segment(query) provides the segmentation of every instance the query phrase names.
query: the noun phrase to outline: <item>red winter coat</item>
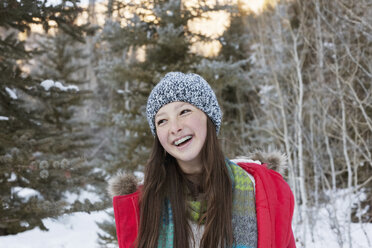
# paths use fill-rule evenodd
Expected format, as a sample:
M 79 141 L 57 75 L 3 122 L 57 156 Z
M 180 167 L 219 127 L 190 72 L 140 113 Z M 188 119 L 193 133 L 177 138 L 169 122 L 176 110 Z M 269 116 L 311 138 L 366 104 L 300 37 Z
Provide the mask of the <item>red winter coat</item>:
M 255 194 L 258 240 L 258 248 L 290 248 L 295 247 L 295 243 L 291 225 L 292 218 L 294 207 L 294 197 L 288 185 L 280 174 L 272 170 L 268 169 L 265 165 L 261 165 L 254 163 L 237 163 L 241 167 L 254 177 L 255 181 Z M 139 224 L 139 207 L 138 203 L 139 197 L 139 191 L 131 194 L 116 196 L 113 199 L 113 203 L 115 218 L 118 241 L 120 248 L 130 248 L 135 240 L 137 236 Z

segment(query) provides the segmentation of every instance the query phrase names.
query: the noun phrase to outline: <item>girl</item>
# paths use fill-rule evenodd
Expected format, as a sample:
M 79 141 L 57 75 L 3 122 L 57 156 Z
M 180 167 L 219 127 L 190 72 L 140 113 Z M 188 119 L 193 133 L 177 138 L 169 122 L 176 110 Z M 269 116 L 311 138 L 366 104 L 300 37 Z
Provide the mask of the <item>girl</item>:
M 148 98 L 146 112 L 149 125 L 154 138 L 152 152 L 145 168 L 144 184 L 137 189 L 135 177 L 128 175 L 120 175 L 110 182 L 111 191 L 114 196 L 113 202 L 119 248 L 137 247 L 141 248 L 168 247 L 182 248 L 195 247 L 209 248 L 224 247 L 248 248 L 255 247 L 263 248 L 270 247 L 295 247 L 291 224 L 294 205 L 293 195 L 289 187 L 280 174 L 267 168 L 267 165 L 251 161 L 231 161 L 224 156 L 217 138 L 221 123 L 222 113 L 213 90 L 203 78 L 196 74 L 185 74 L 178 72 L 170 72 L 154 88 Z

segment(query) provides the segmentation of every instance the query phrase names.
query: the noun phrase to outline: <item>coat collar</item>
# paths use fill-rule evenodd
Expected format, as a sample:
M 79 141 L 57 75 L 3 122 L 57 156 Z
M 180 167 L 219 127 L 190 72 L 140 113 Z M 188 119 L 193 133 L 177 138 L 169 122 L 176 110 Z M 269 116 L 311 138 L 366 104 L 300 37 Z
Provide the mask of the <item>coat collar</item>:
M 265 152 L 257 151 L 244 156 L 240 156 L 235 159 L 231 159 L 234 163 L 238 163 L 243 162 L 248 163 L 265 164 L 268 168 L 283 174 L 287 167 L 287 159 L 285 155 L 277 151 L 273 152 Z M 133 193 L 137 190 L 140 180 L 134 175 L 130 173 L 123 173 L 121 172 L 109 180 L 108 185 L 108 191 L 111 197 L 121 195 L 125 195 Z

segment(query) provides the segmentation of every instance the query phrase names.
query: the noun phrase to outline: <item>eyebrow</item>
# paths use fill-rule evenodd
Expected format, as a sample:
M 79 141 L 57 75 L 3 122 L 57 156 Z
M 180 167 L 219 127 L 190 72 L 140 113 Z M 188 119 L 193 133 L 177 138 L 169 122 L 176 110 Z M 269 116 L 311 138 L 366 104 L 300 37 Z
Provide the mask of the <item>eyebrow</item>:
M 186 102 L 183 102 L 183 103 L 177 106 L 176 109 L 180 109 L 181 108 L 185 105 L 189 103 Z M 163 112 L 160 113 L 155 115 L 155 119 L 154 117 L 155 120 L 159 117 L 163 115 L 165 115 L 165 113 Z
M 161 114 L 156 114 L 155 117 L 155 119 L 165 114 L 166 113 L 159 113 Z

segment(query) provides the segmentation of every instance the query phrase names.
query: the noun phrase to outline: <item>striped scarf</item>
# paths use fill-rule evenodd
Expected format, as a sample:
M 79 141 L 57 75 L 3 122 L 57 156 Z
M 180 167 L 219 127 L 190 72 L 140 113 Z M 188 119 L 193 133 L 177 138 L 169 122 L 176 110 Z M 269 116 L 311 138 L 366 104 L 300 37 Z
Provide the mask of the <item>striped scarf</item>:
M 226 158 L 226 163 L 232 183 L 233 191 L 232 228 L 233 228 L 234 242 L 233 248 L 253 248 L 257 247 L 257 226 L 255 204 L 254 186 L 247 172 L 245 172 L 242 168 Z M 158 243 L 158 248 L 173 248 L 174 234 L 174 226 L 171 206 L 170 202 L 166 199 L 163 210 L 161 228 Z M 197 223 L 200 217 L 206 210 L 204 202 L 194 201 L 189 201 L 190 210 L 190 219 Z

